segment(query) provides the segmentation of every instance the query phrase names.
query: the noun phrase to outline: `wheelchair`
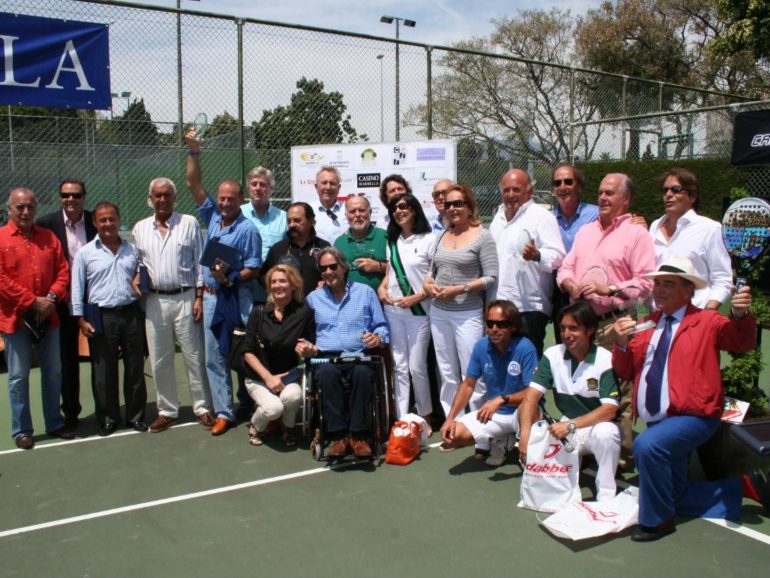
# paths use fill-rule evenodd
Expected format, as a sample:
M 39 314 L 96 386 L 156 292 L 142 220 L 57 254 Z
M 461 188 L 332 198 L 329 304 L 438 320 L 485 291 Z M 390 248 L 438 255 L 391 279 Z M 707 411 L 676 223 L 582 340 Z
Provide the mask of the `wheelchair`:
M 385 361 L 381 355 L 349 355 L 341 354 L 340 356 L 311 358 L 306 361 L 302 382 L 303 390 L 301 412 L 302 433 L 305 438 L 310 440 L 309 447 L 312 456 L 316 461 L 332 459 L 323 455 L 327 442 L 325 435 L 325 426 L 323 406 L 323 393 L 314 380 L 313 369 L 322 364 L 331 363 L 335 364 L 352 363 L 360 363 L 370 365 L 374 371 L 374 384 L 373 397 L 370 412 L 372 426 L 370 443 L 373 453 L 371 458 L 361 459 L 351 455 L 344 458 L 334 458 L 338 461 L 351 458 L 355 461 L 374 461 L 382 458 L 389 433 L 392 402 L 387 385 Z

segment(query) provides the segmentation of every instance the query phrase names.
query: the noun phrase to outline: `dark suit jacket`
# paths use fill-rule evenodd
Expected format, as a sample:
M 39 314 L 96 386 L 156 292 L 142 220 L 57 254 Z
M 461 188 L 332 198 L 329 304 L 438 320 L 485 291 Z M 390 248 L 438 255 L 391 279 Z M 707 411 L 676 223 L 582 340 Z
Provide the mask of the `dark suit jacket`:
M 68 249 L 63 213 L 60 209 L 37 219 L 36 224 L 37 224 L 52 231 L 59 240 L 62 246 L 65 257 L 70 260 Z M 93 216 L 91 211 L 84 210 L 84 218 L 87 241 L 90 242 L 97 234 L 96 229 L 93 223 Z

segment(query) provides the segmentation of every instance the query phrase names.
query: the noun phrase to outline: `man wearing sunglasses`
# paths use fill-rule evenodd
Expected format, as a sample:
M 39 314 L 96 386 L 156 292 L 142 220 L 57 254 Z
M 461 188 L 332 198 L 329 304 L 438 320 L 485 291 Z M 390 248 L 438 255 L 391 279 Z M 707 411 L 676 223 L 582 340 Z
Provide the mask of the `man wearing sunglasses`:
M 430 220 L 430 224 L 433 232 L 440 234 L 446 228 L 445 217 L 445 203 L 447 190 L 455 184 L 454 182 L 448 179 L 441 179 L 434 184 L 432 192 L 432 195 L 434 206 L 437 212 L 435 217 Z
M 442 439 L 449 448 L 458 448 L 475 444 L 478 456 L 488 455 L 486 464 L 495 467 L 502 465 L 515 442 L 514 435 L 519 432 L 517 407 L 524 399 L 525 392 L 537 364 L 537 354 L 531 342 L 519 332 L 521 325 L 520 315 L 514 304 L 508 301 L 498 300 L 490 303 L 486 311 L 486 335 L 475 344 L 464 380 L 459 386 L 446 420 L 440 430 Z M 468 413 L 456 419 L 465 408 L 474 392 L 477 381 L 483 377 L 486 387 L 486 400 L 479 410 Z
M 91 211 L 85 210 L 86 188 L 82 181 L 67 178 L 59 184 L 59 197 L 62 209 L 46 214 L 37 220 L 37 224 L 52 231 L 61 244 L 71 272 L 74 259 L 79 249 L 92 240 L 97 235 Z M 57 311 L 60 322 L 59 336 L 62 373 L 61 402 L 65 420 L 65 426 L 72 431 L 77 427 L 81 410 L 80 395 L 79 329 L 77 320 L 71 315 L 69 299 L 57 302 Z

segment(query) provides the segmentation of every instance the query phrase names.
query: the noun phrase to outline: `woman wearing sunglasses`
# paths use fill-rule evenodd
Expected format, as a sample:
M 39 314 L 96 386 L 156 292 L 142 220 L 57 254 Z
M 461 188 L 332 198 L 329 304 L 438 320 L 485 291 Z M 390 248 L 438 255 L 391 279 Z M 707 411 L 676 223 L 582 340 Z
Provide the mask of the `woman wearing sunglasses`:
M 413 387 L 416 411 L 430 422 L 432 407 L 427 367 L 427 354 L 430 338 L 430 327 L 428 319 L 429 303 L 427 294 L 423 288 L 423 281 L 428 274 L 436 238 L 418 200 L 411 195 L 403 194 L 391 199 L 388 205 L 387 251 L 388 267 L 378 291 L 391 332 L 391 351 L 393 360 L 394 384 L 397 419 L 409 412 L 410 390 L 410 380 Z
M 495 244 L 489 232 L 482 227 L 479 220 L 476 199 L 472 190 L 464 185 L 454 185 L 446 191 L 445 212 L 448 225 L 438 242 L 433 256 L 431 270 L 424 283 L 424 289 L 433 299 L 431 307 L 430 322 L 442 384 L 440 398 L 444 413 L 448 415 L 459 384 L 466 371 L 474 345 L 484 334 L 483 311 L 484 293 L 495 286 L 498 275 L 498 259 Z M 478 389 L 470 399 L 469 405 L 472 410 L 478 409 L 484 397 L 485 392 Z

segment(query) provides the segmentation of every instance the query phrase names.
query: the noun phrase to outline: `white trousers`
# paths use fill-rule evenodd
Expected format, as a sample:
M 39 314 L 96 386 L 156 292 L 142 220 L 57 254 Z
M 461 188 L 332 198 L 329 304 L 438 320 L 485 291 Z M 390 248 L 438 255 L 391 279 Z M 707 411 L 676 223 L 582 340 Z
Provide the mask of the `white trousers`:
M 390 345 L 393 362 L 394 388 L 397 419 L 409 412 L 410 390 L 413 386 L 417 414 L 425 416 L 432 412 L 432 407 L 427 362 L 427 355 L 430 339 L 430 324 L 427 316 L 415 316 L 408 310 L 386 305 L 385 312 L 390 328 Z
M 440 393 L 440 400 L 446 416 L 449 412 L 460 382 L 464 379 L 474 345 L 484 334 L 484 315 L 481 309 L 470 311 L 446 311 L 434 306 L 430 310 L 431 331 L 435 347 L 438 367 L 443 381 Z M 477 410 L 483 405 L 486 389 L 481 379 L 479 380 L 469 403 L 470 410 Z M 465 411 L 461 411 L 457 417 L 461 416 Z
M 475 447 L 482 450 L 489 450 L 491 439 L 501 438 L 510 434 L 519 434 L 519 430 L 518 409 L 510 414 L 501 414 L 497 412 L 493 414 L 491 419 L 485 423 L 481 423 L 477 417 L 477 411 L 472 411 L 462 416 L 457 421 L 463 424 L 470 432 L 473 436 L 475 441 Z
M 296 421 L 296 417 L 302 398 L 302 390 L 299 384 L 291 383 L 286 385 L 279 395 L 274 394 L 262 381 L 246 379 L 245 384 L 249 394 L 256 404 L 257 408 L 251 419 L 251 424 L 260 432 L 264 432 L 269 422 L 281 418 L 284 426 L 288 428 L 294 428 Z
M 196 323 L 193 319 L 193 304 L 194 288 L 177 295 L 159 295 L 152 292 L 145 297 L 145 327 L 152 371 L 157 393 L 157 407 L 159 414 L 171 417 L 178 417 L 179 404 L 175 374 L 175 344 L 179 345 L 186 368 L 193 411 L 197 415 L 211 411 L 212 404 L 203 351 L 203 320 Z
M 602 422 L 590 427 L 580 428 L 575 432 L 575 439 L 579 455 L 593 454 L 598 464 L 598 469 L 596 479 L 596 501 L 605 501 L 615 497 L 617 489 L 615 477 L 620 455 L 620 431 L 618 425 L 613 422 Z

